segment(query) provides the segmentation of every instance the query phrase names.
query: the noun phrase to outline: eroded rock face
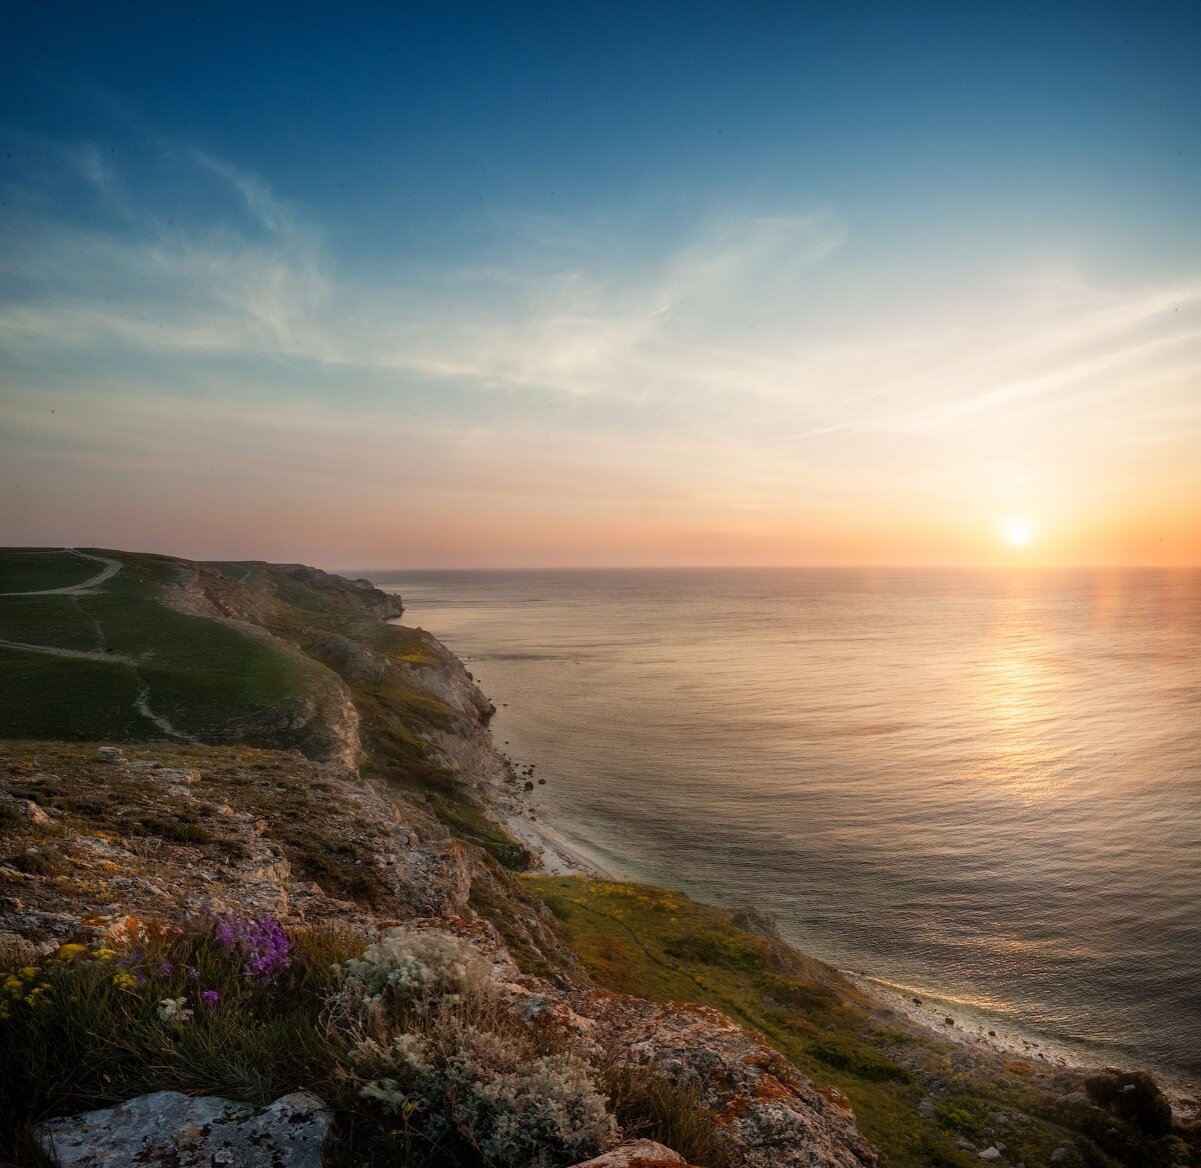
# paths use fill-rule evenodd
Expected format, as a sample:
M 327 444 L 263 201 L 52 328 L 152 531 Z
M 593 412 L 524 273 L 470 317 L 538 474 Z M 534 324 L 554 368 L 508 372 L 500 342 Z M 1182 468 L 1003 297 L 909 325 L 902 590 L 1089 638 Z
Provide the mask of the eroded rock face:
M 710 1007 L 696 1004 L 657 1003 L 605 991 L 565 992 L 543 979 L 521 973 L 492 923 L 478 918 L 428 918 L 410 923 L 410 927 L 450 932 L 473 943 L 491 962 L 493 978 L 511 1011 L 547 1036 L 574 1043 L 601 1062 L 616 1052 L 635 1065 L 650 1067 L 674 1082 L 698 1087 L 702 1100 L 728 1132 L 745 1168 L 875 1168 L 878 1155 L 858 1131 L 848 1097 L 834 1087 L 820 1091 L 782 1055 L 749 1035 L 727 1016 Z M 685 1163 L 675 1152 L 661 1152 L 678 1158 L 642 1161 L 605 1158 L 641 1145 L 662 1148 L 648 1141 L 634 1141 L 586 1163 L 591 1168 L 654 1168 Z
M 323 1101 L 305 1091 L 284 1096 L 264 1109 L 215 1097 L 194 1098 L 175 1092 L 166 1091 L 138 1097 L 117 1106 L 50 1121 L 38 1126 L 34 1132 L 49 1156 L 64 1168 L 97 1168 L 136 1164 L 148 1168 L 210 1168 L 218 1164 L 243 1168 L 322 1168 L 322 1149 L 331 1123 Z

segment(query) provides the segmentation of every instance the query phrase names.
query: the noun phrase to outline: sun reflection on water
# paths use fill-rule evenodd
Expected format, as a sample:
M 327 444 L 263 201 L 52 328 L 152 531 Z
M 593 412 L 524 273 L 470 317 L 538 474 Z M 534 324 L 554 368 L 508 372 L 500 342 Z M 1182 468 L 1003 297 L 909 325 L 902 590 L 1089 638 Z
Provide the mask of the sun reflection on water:
M 1061 714 L 1061 679 L 1056 669 L 1042 649 L 1037 615 L 1029 605 L 1009 610 L 1005 624 L 996 628 L 987 646 L 976 699 L 986 724 L 988 749 L 994 760 L 989 776 L 996 785 L 1016 795 L 1024 806 L 1052 799 L 1060 784 L 1057 774 L 1065 752 L 1051 742 L 1047 727 Z

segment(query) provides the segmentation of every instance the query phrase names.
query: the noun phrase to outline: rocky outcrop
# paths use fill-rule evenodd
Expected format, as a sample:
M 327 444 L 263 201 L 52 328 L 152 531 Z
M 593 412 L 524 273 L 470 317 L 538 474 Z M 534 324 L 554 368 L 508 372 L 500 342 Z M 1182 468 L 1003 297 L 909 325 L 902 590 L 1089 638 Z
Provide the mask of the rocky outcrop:
M 34 1134 L 52 1160 L 63 1168 L 115 1168 L 119 1165 L 138 1165 L 142 1168 L 211 1168 L 216 1165 L 235 1165 L 239 1168 L 321 1168 L 323 1147 L 332 1117 L 321 1100 L 305 1091 L 284 1096 L 264 1109 L 215 1097 L 196 1098 L 167 1090 L 136 1098 L 116 1106 L 39 1124 Z
M 450 932 L 471 941 L 490 961 L 495 981 L 504 986 L 510 1009 L 530 1025 L 582 1044 L 598 1060 L 614 1059 L 651 1068 L 672 1082 L 696 1089 L 700 1098 L 721 1124 L 744 1168 L 875 1168 L 878 1155 L 858 1131 L 848 1098 L 835 1088 L 821 1091 L 781 1054 L 760 1042 L 719 1011 L 699 1004 L 656 1004 L 646 1000 L 607 992 L 563 992 L 544 980 L 521 974 L 493 927 L 487 921 L 458 919 L 415 921 L 415 927 Z M 589 1164 L 604 1168 L 610 1163 L 603 1158 Z M 660 1162 L 679 1165 L 683 1158 Z
M 297 585 L 327 597 L 333 596 L 342 602 L 358 606 L 364 605 L 378 618 L 386 620 L 400 617 L 404 611 L 400 596 L 377 588 L 371 581 L 361 578 L 353 580 L 306 565 L 261 563 L 255 565 L 263 575 L 276 581 L 283 577 L 283 587 L 276 583 L 276 591 L 286 594 L 287 584 Z
M 704 1005 L 670 1003 L 661 1007 L 645 1000 L 604 993 L 579 996 L 571 1003 L 576 1012 L 593 1023 L 589 1037 L 606 1049 L 619 1049 L 630 1062 L 651 1067 L 677 1083 L 694 1086 L 733 1139 L 747 1168 L 863 1168 L 877 1164 L 876 1153 L 858 1132 L 848 1099 L 839 1092 L 821 1092 L 781 1054 L 755 1040 L 725 1015 Z
M 162 744 L 97 750 L 68 744 L 0 745 L 3 768 L 0 811 L 6 811 L 4 860 L 0 862 L 0 930 L 39 944 L 61 943 L 83 930 L 126 916 L 165 921 L 191 910 L 232 910 L 245 914 L 271 913 L 286 922 L 346 921 L 370 929 L 380 917 L 397 920 L 462 911 L 470 893 L 472 862 L 469 852 L 431 816 L 390 789 L 350 772 L 284 752 Z

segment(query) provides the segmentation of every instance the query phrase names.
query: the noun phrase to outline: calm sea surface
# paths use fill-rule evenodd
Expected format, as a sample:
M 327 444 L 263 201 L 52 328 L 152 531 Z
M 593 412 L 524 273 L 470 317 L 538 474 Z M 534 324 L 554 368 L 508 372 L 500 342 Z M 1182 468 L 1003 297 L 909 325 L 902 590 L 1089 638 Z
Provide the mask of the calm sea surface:
M 537 763 L 534 811 L 623 874 L 670 884 L 723 903 L 753 903 L 776 915 L 787 938 L 827 961 L 962 1004 L 1019 1030 L 1091 1046 L 1105 1060 L 1139 1062 L 1201 1078 L 1201 572 L 1043 573 L 706 570 L 374 573 L 405 596 L 408 622 L 430 629 L 463 658 L 500 709 L 493 730 L 516 761 Z

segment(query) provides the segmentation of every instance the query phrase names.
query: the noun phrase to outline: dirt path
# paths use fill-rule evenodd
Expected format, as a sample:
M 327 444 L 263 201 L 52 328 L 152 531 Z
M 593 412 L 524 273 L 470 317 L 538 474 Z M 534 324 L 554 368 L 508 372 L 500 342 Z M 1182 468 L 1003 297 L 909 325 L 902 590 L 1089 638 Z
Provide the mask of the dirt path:
M 72 547 L 61 550 L 104 565 L 102 570 L 92 577 L 78 584 L 61 588 L 0 594 L 0 597 L 17 596 L 57 595 L 66 597 L 93 623 L 100 648 L 94 651 L 80 650 L 0 639 L 0 648 L 64 658 L 124 666 L 131 669 L 138 684 L 138 694 L 134 702 L 136 711 L 170 737 L 193 743 L 198 739 L 178 729 L 165 717 L 154 712 L 149 706 L 150 688 L 138 673 L 138 669 L 152 654 L 143 654 L 136 657 L 104 649 L 105 638 L 102 624 L 78 603 L 78 597 L 95 594 L 103 584 L 117 574 L 124 567 L 120 561 L 80 551 Z
M 63 552 L 68 553 L 103 564 L 104 568 L 97 574 L 78 584 L 53 589 L 0 593 L 0 597 L 9 596 L 29 596 L 52 595 L 80 596 L 93 593 L 103 584 L 121 571 L 123 566 L 121 562 L 113 559 L 80 551 L 74 548 L 62 548 Z
M 0 639 L 0 647 L 53 656 L 115 664 L 121 664 L 136 668 L 143 659 L 115 652 L 76 650 L 51 646 L 19 642 Z
M 169 736 L 184 741 L 195 744 L 199 742 L 197 738 L 179 730 L 165 717 L 154 712 L 150 707 L 148 703 L 150 692 L 149 686 L 138 676 L 140 688 L 138 696 L 135 701 L 135 709 L 144 717 L 153 723 L 161 730 Z
M 165 717 L 154 712 L 149 705 L 150 688 L 138 673 L 138 668 L 152 653 L 134 657 L 116 652 L 75 650 L 58 647 L 11 641 L 0 638 L 0 647 L 14 650 L 58 657 L 125 666 L 132 670 L 140 688 L 134 703 L 135 708 L 139 714 L 150 721 L 168 736 L 195 744 L 199 739 L 178 729 Z

